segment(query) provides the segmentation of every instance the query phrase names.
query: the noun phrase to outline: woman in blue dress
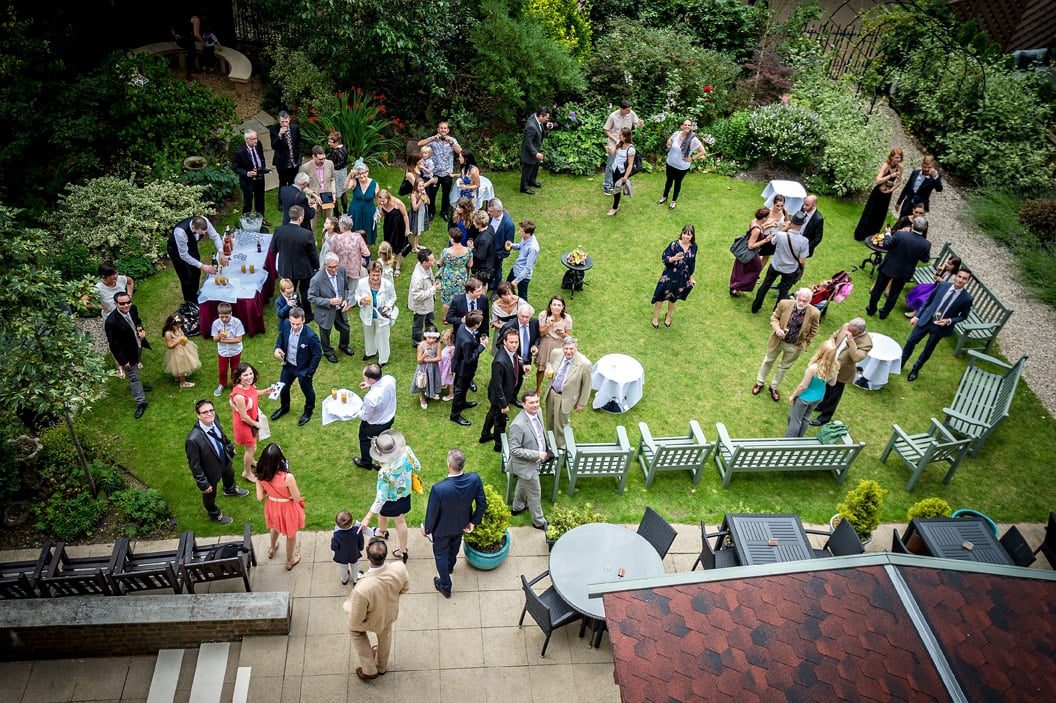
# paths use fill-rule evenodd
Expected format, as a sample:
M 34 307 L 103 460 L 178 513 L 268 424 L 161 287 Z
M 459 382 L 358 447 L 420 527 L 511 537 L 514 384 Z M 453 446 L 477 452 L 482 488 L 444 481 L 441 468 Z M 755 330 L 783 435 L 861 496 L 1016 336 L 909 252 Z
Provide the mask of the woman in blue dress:
M 696 284 L 693 275 L 695 271 L 695 260 L 697 252 L 697 246 L 695 242 L 695 227 L 688 223 L 682 230 L 679 239 L 670 243 L 663 253 L 662 258 L 665 268 L 657 284 L 651 301 L 655 307 L 651 325 L 656 330 L 659 326 L 659 316 L 664 302 L 669 303 L 664 323 L 667 328 L 672 325 L 673 312 L 678 301 L 685 300 Z
M 365 231 L 368 245 L 374 245 L 377 234 L 375 216 L 377 208 L 375 200 L 378 188 L 377 182 L 369 176 L 369 170 L 362 159 L 357 159 L 352 167 L 352 171 L 345 184 L 345 191 L 351 194 L 348 213 L 353 219 L 352 231 Z
M 827 386 L 835 384 L 840 365 L 836 357 L 836 347 L 832 340 L 827 340 L 812 357 L 801 382 L 793 392 L 791 398 L 791 408 L 788 415 L 788 424 L 785 437 L 802 437 L 806 434 L 809 416 L 822 400 Z

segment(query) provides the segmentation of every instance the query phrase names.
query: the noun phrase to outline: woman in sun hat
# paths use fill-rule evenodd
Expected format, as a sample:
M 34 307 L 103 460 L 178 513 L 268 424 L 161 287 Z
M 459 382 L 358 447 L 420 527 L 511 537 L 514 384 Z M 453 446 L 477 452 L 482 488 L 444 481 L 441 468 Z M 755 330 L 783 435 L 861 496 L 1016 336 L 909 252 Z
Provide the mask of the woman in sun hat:
M 378 528 L 375 534 L 388 539 L 388 518 L 395 518 L 399 548 L 392 550 L 392 555 L 406 562 L 408 558 L 407 544 L 408 532 L 405 517 L 411 508 L 412 474 L 421 470 L 420 464 L 413 452 L 406 444 L 403 434 L 391 429 L 380 433 L 371 443 L 371 457 L 381 465 L 378 473 L 376 498 L 361 522 L 361 529 L 368 527 L 373 515 L 378 514 Z

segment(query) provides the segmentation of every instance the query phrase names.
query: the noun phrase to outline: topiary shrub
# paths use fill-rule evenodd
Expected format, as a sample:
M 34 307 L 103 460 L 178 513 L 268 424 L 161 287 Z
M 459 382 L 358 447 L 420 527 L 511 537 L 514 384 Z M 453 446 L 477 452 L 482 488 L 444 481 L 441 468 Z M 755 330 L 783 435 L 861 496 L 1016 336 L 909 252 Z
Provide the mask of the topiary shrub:
M 1031 199 L 1023 202 L 1018 211 L 1019 220 L 1026 228 L 1037 236 L 1042 243 L 1051 244 L 1056 242 L 1056 199 Z
M 940 498 L 933 497 L 919 501 L 911 506 L 907 512 L 907 521 L 911 521 L 917 518 L 925 518 L 948 517 L 952 514 L 952 508 L 948 502 Z
M 546 532 L 546 538 L 551 541 L 555 541 L 570 530 L 584 524 L 606 522 L 606 516 L 595 510 L 590 503 L 586 503 L 581 506 L 556 506 L 549 511 L 547 517 L 548 524 Z
M 752 163 L 756 157 L 755 147 L 749 127 L 750 111 L 742 110 L 734 113 L 729 118 L 719 119 L 712 123 L 710 130 L 715 139 L 714 151 L 722 155 L 725 159 L 736 162 L 744 167 Z
M 465 535 L 464 539 L 467 544 L 481 552 L 492 553 L 499 551 L 505 543 L 505 536 L 509 526 L 511 516 L 511 512 L 502 495 L 489 484 L 484 485 L 487 507 L 480 524 L 475 527 L 473 531 Z
M 880 509 L 883 497 L 888 491 L 882 488 L 876 481 L 862 479 L 855 488 L 848 491 L 843 501 L 837 504 L 837 511 L 842 518 L 848 520 L 860 538 L 868 539 L 879 524 Z
M 92 497 L 85 492 L 72 496 L 54 494 L 41 504 L 34 506 L 35 529 L 65 542 L 71 541 L 86 535 L 91 536 L 108 509 L 106 499 Z
M 775 166 L 785 166 L 796 169 L 803 169 L 812 165 L 823 144 L 824 134 L 821 118 L 811 109 L 795 103 L 774 103 L 753 110 L 748 120 L 749 130 L 759 154 Z
M 116 492 L 111 497 L 111 503 L 121 513 L 124 533 L 130 537 L 148 535 L 161 527 L 170 516 L 169 507 L 162 493 L 158 489 L 150 488 L 146 489 L 132 489 Z

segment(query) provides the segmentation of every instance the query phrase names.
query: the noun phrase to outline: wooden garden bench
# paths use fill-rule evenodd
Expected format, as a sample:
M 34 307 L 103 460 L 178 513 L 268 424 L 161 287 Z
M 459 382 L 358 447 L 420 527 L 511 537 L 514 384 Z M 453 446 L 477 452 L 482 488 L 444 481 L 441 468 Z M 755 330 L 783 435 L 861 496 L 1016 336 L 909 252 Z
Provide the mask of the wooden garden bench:
M 195 584 L 227 579 L 242 578 L 247 593 L 251 591 L 249 572 L 257 563 L 251 537 L 251 523 L 245 523 L 242 540 L 211 545 L 199 546 L 194 538 L 188 541 L 180 567 L 184 583 L 190 593 L 194 593 Z
M 963 374 L 950 407 L 944 408 L 944 426 L 958 436 L 969 438 L 973 441 L 967 451 L 970 456 L 976 456 L 988 437 L 1008 417 L 1009 409 L 1025 363 L 1028 358 L 1025 354 L 1013 365 L 973 350 L 969 350 L 969 364 Z M 984 362 L 997 368 L 997 373 L 979 367 L 976 362 Z
M 977 345 L 982 342 L 981 348 L 984 353 L 988 352 L 994 340 L 1013 313 L 1011 309 L 1004 305 L 982 280 L 973 275 L 966 287 L 973 299 L 971 311 L 966 319 L 954 327 L 954 334 L 956 338 L 955 355 L 959 355 L 970 343 Z M 917 268 L 912 279 L 918 284 L 932 282 L 936 271 L 944 267 L 949 257 L 958 256 L 948 241 L 931 264 Z
M 38 583 L 39 592 L 43 596 L 112 595 L 114 593 L 110 580 L 110 576 L 115 566 L 116 550 L 107 556 L 83 557 L 69 557 L 65 549 L 65 543 L 61 542 L 56 545 L 54 554 L 40 576 Z
M 556 502 L 558 493 L 560 472 L 563 455 L 557 450 L 555 434 L 551 431 L 546 431 L 546 437 L 547 445 L 554 458 L 540 464 L 540 476 L 553 476 L 553 482 L 551 494 L 551 501 Z M 516 477 L 507 470 L 510 457 L 510 448 L 506 433 L 501 433 L 500 438 L 501 443 L 500 470 L 506 477 L 506 488 L 505 497 L 506 503 L 512 505 L 515 481 Z
M 252 73 L 252 64 L 248 57 L 231 47 L 223 46 L 217 48 L 214 55 L 224 66 L 227 70 L 227 76 L 230 81 L 241 83 L 248 83 Z M 147 54 L 164 57 L 177 56 L 182 66 L 186 60 L 186 50 L 178 46 L 175 40 L 144 45 L 131 50 L 130 54 Z
M 110 577 L 115 594 L 126 594 L 139 591 L 158 589 L 171 589 L 174 594 L 179 594 L 183 587 L 180 569 L 180 561 L 186 553 L 188 545 L 194 539 L 192 531 L 186 531 L 180 535 L 178 545 L 175 549 L 148 553 L 134 553 L 128 539 L 123 537 L 119 539 L 115 546 L 115 567 Z
M 897 424 L 893 424 L 893 433 L 880 458 L 881 462 L 885 463 L 892 449 L 908 465 L 912 472 L 910 478 L 905 487 L 906 492 L 911 492 L 928 464 L 943 461 L 947 463 L 949 467 L 943 479 L 943 484 L 949 484 L 966 453 L 971 440 L 955 436 L 933 417 L 928 432 L 910 435 Z
M 841 444 L 824 444 L 812 437 L 731 439 L 724 424 L 718 422 L 716 426 L 718 436 L 714 456 L 716 465 L 722 478 L 724 487 L 728 487 L 735 473 L 786 471 L 825 471 L 832 472 L 837 482 L 841 484 L 852 463 L 864 447 L 863 443 L 854 443 L 848 434 L 843 436 Z
M 656 473 L 664 471 L 689 471 L 692 475 L 692 484 L 697 486 L 702 475 L 704 467 L 715 445 L 707 441 L 697 421 L 691 420 L 688 434 L 684 436 L 668 437 L 653 437 L 646 423 L 640 421 L 639 426 L 641 437 L 636 456 L 643 470 L 646 488 L 651 487 Z
M 571 428 L 567 424 L 564 428 L 565 444 L 565 462 L 568 479 L 566 491 L 569 496 L 574 495 L 576 482 L 579 478 L 604 476 L 618 478 L 618 493 L 622 494 L 625 488 L 628 469 L 634 453 L 634 448 L 630 445 L 625 428 L 621 424 L 616 427 L 616 443 L 595 443 L 591 444 L 577 443 Z
M 44 571 L 50 564 L 52 557 L 52 543 L 46 540 L 37 559 L 0 563 L 0 599 L 10 599 L 33 598 L 38 597 L 37 584 Z

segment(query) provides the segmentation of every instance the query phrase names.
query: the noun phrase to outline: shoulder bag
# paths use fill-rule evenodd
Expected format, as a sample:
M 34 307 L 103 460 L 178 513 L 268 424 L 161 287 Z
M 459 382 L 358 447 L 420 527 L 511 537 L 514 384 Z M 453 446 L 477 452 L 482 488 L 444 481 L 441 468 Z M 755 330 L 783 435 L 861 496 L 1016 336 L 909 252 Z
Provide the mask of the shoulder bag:
M 749 247 L 749 241 L 751 230 L 749 232 L 734 239 L 729 249 L 738 261 L 745 264 L 752 262 L 758 255 L 757 251 Z

